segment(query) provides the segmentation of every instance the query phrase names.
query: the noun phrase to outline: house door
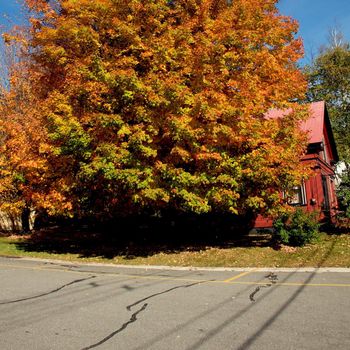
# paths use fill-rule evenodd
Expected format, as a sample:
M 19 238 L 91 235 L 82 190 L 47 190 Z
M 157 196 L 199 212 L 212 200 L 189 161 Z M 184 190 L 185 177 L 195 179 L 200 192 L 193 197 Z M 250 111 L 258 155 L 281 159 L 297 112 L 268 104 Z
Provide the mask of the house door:
M 330 207 L 329 190 L 327 178 L 325 175 L 322 175 L 322 184 L 323 192 L 324 196 L 323 207 L 322 209 L 325 211 L 330 211 Z

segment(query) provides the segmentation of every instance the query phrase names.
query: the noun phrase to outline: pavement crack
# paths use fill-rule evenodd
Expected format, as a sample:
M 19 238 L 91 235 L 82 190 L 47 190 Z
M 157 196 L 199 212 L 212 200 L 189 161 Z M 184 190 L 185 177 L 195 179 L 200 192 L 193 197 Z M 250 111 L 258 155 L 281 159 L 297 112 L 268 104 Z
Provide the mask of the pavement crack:
M 188 288 L 198 284 L 202 283 L 202 281 L 200 282 L 196 282 L 191 284 L 176 286 L 161 292 L 156 293 L 139 300 L 134 303 L 127 306 L 126 308 L 129 312 L 131 309 L 131 308 L 145 301 L 157 296 L 168 293 L 174 290 L 181 288 Z
M 145 310 L 148 305 L 146 302 L 142 307 L 131 315 L 130 319 L 126 322 L 118 329 L 111 333 L 100 341 L 94 344 L 84 348 L 81 350 L 88 350 L 99 346 L 106 342 L 117 334 L 121 332 L 127 328 L 130 324 L 135 322 L 137 319 L 137 315 L 143 311 Z
M 257 289 L 253 290 L 255 291 L 251 293 L 249 297 L 252 302 L 253 302 L 257 301 L 254 299 L 255 294 L 259 292 L 261 289 L 262 288 L 270 287 L 272 285 L 268 284 L 266 285 L 262 285 L 255 288 Z
M 91 276 L 87 278 L 78 279 L 59 287 L 53 290 L 37 295 L 29 297 L 13 300 L 10 301 L 0 302 L 0 305 L 11 304 L 29 300 L 35 299 L 52 294 L 57 292 L 71 285 L 88 280 L 97 277 L 95 276 Z
M 44 265 L 51 265 L 61 267 L 67 268 L 69 269 L 76 268 L 80 267 L 78 265 L 68 264 L 64 264 L 49 262 L 45 262 Z
M 267 278 L 271 281 L 272 285 L 273 284 L 277 283 L 278 279 L 278 277 L 275 273 L 271 272 L 266 276 L 264 277 Z
M 110 334 L 100 341 L 94 344 L 89 346 L 82 349 L 80 350 L 88 350 L 96 347 L 101 345 L 106 342 L 117 334 L 121 332 L 126 329 L 128 325 L 136 321 L 137 319 L 137 315 L 143 311 L 145 310 L 148 305 L 147 303 L 144 303 L 142 307 L 131 315 L 130 320 L 125 323 L 118 329 Z M 204 283 L 201 281 L 185 285 L 176 286 L 161 292 L 156 293 L 141 299 L 132 304 L 129 305 L 125 308 L 129 311 L 135 306 L 145 301 L 157 296 L 168 293 L 174 290 L 181 288 L 188 288 L 198 284 Z
M 277 283 L 278 279 L 278 276 L 272 272 L 269 273 L 269 274 L 265 276 L 270 282 L 264 285 L 257 286 L 253 292 L 249 295 L 250 300 L 253 302 L 255 302 L 256 301 L 254 297 L 262 288 L 268 288 Z

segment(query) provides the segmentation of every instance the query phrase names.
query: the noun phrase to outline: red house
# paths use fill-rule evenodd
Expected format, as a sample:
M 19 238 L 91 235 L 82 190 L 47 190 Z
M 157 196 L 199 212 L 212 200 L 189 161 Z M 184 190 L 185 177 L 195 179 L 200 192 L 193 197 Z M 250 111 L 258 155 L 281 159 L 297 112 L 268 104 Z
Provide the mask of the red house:
M 290 202 L 291 205 L 304 207 L 308 211 L 318 211 L 320 214 L 320 220 L 328 220 L 333 217 L 337 209 L 337 200 L 335 190 L 335 164 L 339 159 L 327 109 L 324 101 L 310 104 L 310 109 L 309 118 L 301 124 L 301 129 L 309 134 L 309 142 L 306 153 L 302 158 L 300 162 L 306 162 L 311 165 L 311 168 L 314 174 L 309 178 L 294 188 L 294 194 Z M 272 220 L 259 215 L 255 222 L 255 228 L 263 228 L 272 227 Z M 291 111 L 272 110 L 267 115 L 272 118 L 280 118 L 289 113 Z

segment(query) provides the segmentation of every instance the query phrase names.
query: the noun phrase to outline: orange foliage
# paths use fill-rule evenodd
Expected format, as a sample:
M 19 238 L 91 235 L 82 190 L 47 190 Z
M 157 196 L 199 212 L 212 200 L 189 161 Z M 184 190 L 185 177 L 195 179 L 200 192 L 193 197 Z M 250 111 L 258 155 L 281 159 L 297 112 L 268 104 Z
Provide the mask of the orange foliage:
M 305 114 L 292 101 L 304 96 L 306 85 L 296 63 L 303 53 L 301 39 L 293 39 L 298 27 L 295 21 L 278 13 L 275 0 L 175 0 L 148 1 L 100 0 L 57 0 L 53 2 L 26 0 L 32 14 L 30 37 L 27 42 L 29 58 L 26 68 L 29 99 L 15 117 L 10 117 L 14 104 L 8 110 L 5 125 L 8 139 L 5 143 L 12 153 L 9 157 L 11 166 L 25 175 L 24 194 L 40 207 L 44 207 L 52 213 L 69 212 L 84 215 L 112 216 L 118 213 L 150 209 L 155 210 L 168 208 L 199 213 L 218 211 L 244 214 L 250 211 L 269 212 L 281 209 L 280 190 L 291 187 L 305 175 L 298 160 L 305 150 L 305 137 L 296 126 Z M 263 116 L 271 108 L 290 108 L 296 112 L 280 121 L 267 119 Z

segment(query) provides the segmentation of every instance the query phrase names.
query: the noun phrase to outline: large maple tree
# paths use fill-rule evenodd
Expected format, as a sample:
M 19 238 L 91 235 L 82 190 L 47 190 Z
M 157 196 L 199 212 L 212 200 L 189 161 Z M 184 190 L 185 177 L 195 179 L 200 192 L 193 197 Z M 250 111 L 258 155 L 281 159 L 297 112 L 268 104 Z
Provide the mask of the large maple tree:
M 299 160 L 305 149 L 305 137 L 298 128 L 298 123 L 306 114 L 293 102 L 304 97 L 306 83 L 296 64 L 303 52 L 301 39 L 294 39 L 298 24 L 290 18 L 280 15 L 276 7 L 276 0 L 158 0 L 58 0 L 54 1 L 26 0 L 31 13 L 30 33 L 24 41 L 28 53 L 27 70 L 33 106 L 25 115 L 34 119 L 26 125 L 39 131 L 35 142 L 12 135 L 12 141 L 32 145 L 25 168 L 27 191 L 31 204 L 54 213 L 108 217 L 123 213 L 168 210 L 197 213 L 221 212 L 244 215 L 248 212 L 274 212 L 282 207 L 280 192 L 299 182 L 304 173 Z M 264 114 L 271 108 L 293 108 L 295 112 L 279 120 L 269 120 Z

